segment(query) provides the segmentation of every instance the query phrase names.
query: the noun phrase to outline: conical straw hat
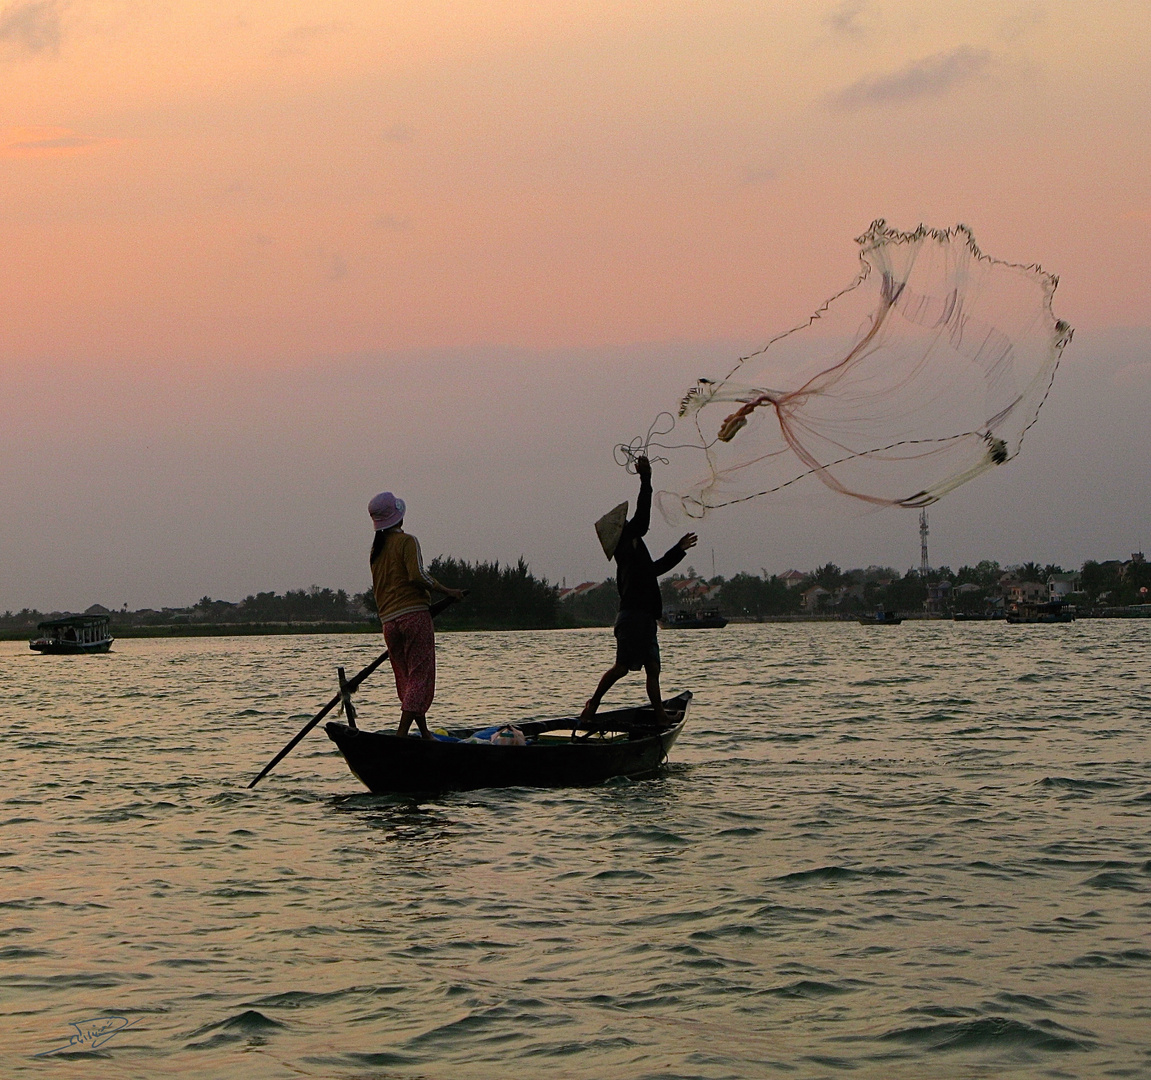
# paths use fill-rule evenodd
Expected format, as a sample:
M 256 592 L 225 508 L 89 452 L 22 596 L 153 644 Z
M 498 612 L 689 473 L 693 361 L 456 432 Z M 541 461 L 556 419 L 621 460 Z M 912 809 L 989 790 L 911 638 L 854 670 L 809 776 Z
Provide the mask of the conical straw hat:
M 602 517 L 594 524 L 599 540 L 607 558 L 611 560 L 619 543 L 627 517 L 628 502 L 624 501 Z

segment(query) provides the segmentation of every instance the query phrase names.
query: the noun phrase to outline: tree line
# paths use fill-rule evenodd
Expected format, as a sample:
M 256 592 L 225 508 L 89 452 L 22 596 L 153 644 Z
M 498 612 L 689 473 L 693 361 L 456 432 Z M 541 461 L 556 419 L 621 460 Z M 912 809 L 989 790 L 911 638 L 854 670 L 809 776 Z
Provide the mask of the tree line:
M 697 579 L 689 567 L 686 574 L 669 576 L 661 584 L 665 608 L 718 608 L 725 616 L 761 617 L 782 616 L 808 609 L 852 615 L 882 609 L 907 612 L 920 612 L 931 595 L 941 611 L 981 611 L 999 602 L 1012 582 L 1047 583 L 1052 576 L 1070 573 L 1060 565 L 1031 562 L 1006 568 L 991 559 L 953 571 L 946 566 L 929 570 L 925 576 L 916 568 L 901 574 L 890 566 L 843 570 L 830 561 L 790 586 L 776 575 L 739 573 L 730 578 Z M 1077 573 L 1079 588 L 1067 598 L 1087 610 L 1108 606 L 1122 607 L 1151 601 L 1151 565 L 1138 556 L 1128 561 L 1085 562 Z M 818 587 L 825 595 L 810 598 L 805 607 L 805 594 Z M 693 589 L 684 589 L 683 585 L 698 582 Z M 594 603 L 590 597 L 580 599 L 586 604 Z
M 444 584 L 467 590 L 468 596 L 461 602 L 450 606 L 437 616 L 437 626 L 442 629 L 549 629 L 559 626 L 558 590 L 544 578 L 535 578 L 522 556 L 515 564 L 501 565 L 498 561 L 473 563 L 447 556 L 438 556 L 428 566 L 429 573 Z M 359 597 L 374 619 L 377 611 L 373 594 L 369 591 Z
M 1005 575 L 1018 582 L 1046 582 L 1052 575 L 1066 573 L 1060 565 L 1031 562 L 1006 569 L 990 559 L 953 571 L 946 566 L 930 570 L 925 577 L 916 568 L 901 574 L 890 566 L 843 570 L 829 561 L 790 586 L 779 575 L 740 573 L 703 579 L 692 570 L 665 578 L 661 585 L 666 610 L 718 608 L 726 617 L 759 618 L 793 615 L 804 609 L 804 594 L 818 585 L 825 595 L 817 599 L 817 610 L 848 615 L 880 608 L 906 612 L 922 611 L 931 590 L 947 583 L 945 610 L 981 611 L 1003 595 Z M 469 590 L 467 599 L 441 613 L 437 624 L 444 629 L 535 629 L 611 625 L 619 605 L 613 577 L 561 597 L 557 586 L 533 574 L 522 556 L 515 564 L 463 560 L 441 555 L 430 564 L 430 573 L 446 583 Z M 315 586 L 308 589 L 254 593 L 235 603 L 204 596 L 191 607 L 110 611 L 95 604 L 87 613 L 109 614 L 113 631 L 147 627 L 271 626 L 371 629 L 379 627 L 371 590 L 359 594 Z M 1146 603 L 1151 597 L 1151 565 L 1137 557 L 1125 562 L 1087 560 L 1078 571 L 1081 590 L 1070 598 L 1085 609 Z M 0 614 L 0 631 L 16 634 L 33 631 L 39 621 L 65 613 L 28 609 Z

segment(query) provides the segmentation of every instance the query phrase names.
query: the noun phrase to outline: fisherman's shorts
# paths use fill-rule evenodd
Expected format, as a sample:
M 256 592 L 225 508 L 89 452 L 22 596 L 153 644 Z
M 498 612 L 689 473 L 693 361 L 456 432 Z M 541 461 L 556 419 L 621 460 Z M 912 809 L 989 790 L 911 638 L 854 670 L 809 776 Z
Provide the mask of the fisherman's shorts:
M 395 678 L 397 693 L 404 711 L 425 715 L 432 703 L 435 689 L 435 646 L 433 622 L 429 611 L 423 610 L 404 614 L 383 624 L 383 632 Z
M 617 641 L 616 664 L 634 672 L 652 664 L 659 666 L 660 661 L 656 620 L 651 616 L 643 612 L 627 610 L 619 612 L 614 627 L 614 634 Z

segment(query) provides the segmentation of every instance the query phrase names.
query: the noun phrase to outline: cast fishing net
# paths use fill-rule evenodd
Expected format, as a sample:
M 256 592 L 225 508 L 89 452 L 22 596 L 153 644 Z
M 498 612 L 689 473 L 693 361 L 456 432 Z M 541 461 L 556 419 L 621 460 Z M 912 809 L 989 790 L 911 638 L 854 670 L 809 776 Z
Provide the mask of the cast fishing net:
M 879 219 L 859 239 L 859 276 L 802 324 L 773 338 L 763 348 L 739 359 L 723 380 L 701 379 L 680 402 L 677 420 L 663 413 L 645 436 L 615 448 L 620 464 L 630 464 L 639 453 L 667 453 L 674 485 L 656 496 L 665 518 L 700 518 L 716 508 L 769 495 L 804 481 L 819 481 L 838 493 L 879 506 L 921 507 L 1017 454 L 1049 391 L 1061 353 L 1073 331 L 1051 311 L 1057 278 L 1035 265 L 1012 264 L 982 255 L 968 229 L 895 231 Z

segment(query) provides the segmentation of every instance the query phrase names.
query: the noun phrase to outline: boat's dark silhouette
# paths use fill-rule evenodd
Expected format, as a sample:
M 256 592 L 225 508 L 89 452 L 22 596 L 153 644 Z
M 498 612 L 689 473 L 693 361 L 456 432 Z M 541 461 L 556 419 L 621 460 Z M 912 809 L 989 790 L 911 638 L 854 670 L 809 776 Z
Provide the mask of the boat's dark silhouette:
M 614 777 L 643 778 L 657 774 L 685 723 L 692 695 L 688 691 L 664 702 L 671 724 L 660 726 L 650 705 L 599 713 L 586 724 L 573 717 L 517 723 L 528 743 L 524 746 L 463 741 L 486 728 L 462 728 L 449 731 L 450 741 L 365 731 L 341 722 L 328 722 L 325 729 L 344 757 L 353 773 L 374 793 L 404 792 L 409 793 L 511 786 L 566 786 L 595 784 Z
M 1056 600 L 1044 603 L 1029 603 L 1021 602 L 1011 605 L 1008 609 L 1005 617 L 1008 624 L 1042 623 L 1067 623 L 1075 621 L 1075 609 L 1061 601 Z
M 719 609 L 709 609 L 697 611 L 685 609 L 681 609 L 664 615 L 659 622 L 663 629 L 689 629 L 722 628 L 727 625 L 728 620 L 720 613 Z
M 37 628 L 39 636 L 28 643 L 30 649 L 46 654 L 83 654 L 108 652 L 114 640 L 109 633 L 109 617 L 105 615 L 79 615 L 41 622 Z

